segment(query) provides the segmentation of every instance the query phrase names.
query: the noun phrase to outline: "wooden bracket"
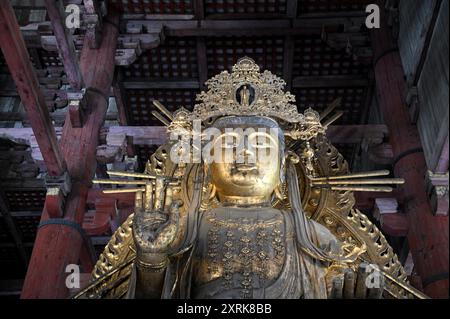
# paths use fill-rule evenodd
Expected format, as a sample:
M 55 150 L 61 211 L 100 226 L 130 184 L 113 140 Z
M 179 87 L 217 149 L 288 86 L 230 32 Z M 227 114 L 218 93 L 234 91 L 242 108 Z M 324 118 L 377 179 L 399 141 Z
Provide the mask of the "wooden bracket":
M 45 206 L 50 218 L 59 218 L 63 217 L 64 213 L 65 196 L 70 192 L 71 188 L 71 182 L 69 174 L 66 172 L 61 176 L 55 176 L 45 175 L 45 184 L 47 188 L 46 199 Z
M 103 16 L 100 4 L 100 2 L 96 0 L 84 0 L 84 4 L 86 11 L 83 17 L 83 22 L 87 25 L 86 35 L 90 48 L 95 49 L 99 49 L 102 39 L 102 16 Z
M 86 117 L 86 110 L 85 93 L 85 89 L 81 90 L 83 91 L 77 92 L 71 92 L 67 93 L 67 97 L 69 101 L 69 115 L 72 127 L 77 128 L 82 128 Z
M 449 177 L 448 172 L 444 174 L 433 173 L 428 170 L 427 179 L 427 192 L 431 203 L 432 209 L 434 215 L 443 216 L 448 216 L 449 208 Z
M 408 231 L 408 222 L 406 216 L 398 210 L 398 203 L 396 198 L 376 198 L 375 201 L 373 216 L 380 221 L 381 227 L 384 233 L 393 236 L 406 236 Z
M 70 101 L 69 106 L 69 114 L 70 120 L 72 127 L 77 128 L 81 128 L 83 125 L 83 116 L 84 118 L 83 111 L 80 101 L 74 100 L 76 101 Z

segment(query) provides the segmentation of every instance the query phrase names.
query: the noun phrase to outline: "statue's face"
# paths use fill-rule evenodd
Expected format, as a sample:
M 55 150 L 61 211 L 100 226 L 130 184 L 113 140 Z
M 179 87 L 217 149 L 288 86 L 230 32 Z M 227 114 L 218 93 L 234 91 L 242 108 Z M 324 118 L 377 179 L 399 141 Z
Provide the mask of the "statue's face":
M 270 128 L 262 125 L 249 127 L 244 124 L 230 126 L 226 129 L 221 129 L 221 135 L 216 138 L 213 143 L 214 148 L 213 152 L 216 160 L 210 164 L 211 177 L 212 181 L 216 188 L 220 198 L 227 197 L 262 197 L 269 198 L 278 184 L 280 177 L 280 164 L 281 162 L 278 135 L 270 131 Z

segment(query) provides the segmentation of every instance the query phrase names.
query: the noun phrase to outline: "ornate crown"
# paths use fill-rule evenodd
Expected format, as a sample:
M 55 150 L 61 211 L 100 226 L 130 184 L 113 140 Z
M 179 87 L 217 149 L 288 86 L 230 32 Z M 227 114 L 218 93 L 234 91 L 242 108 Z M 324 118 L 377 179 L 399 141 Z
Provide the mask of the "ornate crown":
M 207 81 L 208 91 L 200 93 L 196 98 L 200 103 L 195 105 L 192 115 L 194 119 L 199 119 L 203 121 L 214 117 L 228 115 L 237 115 L 246 116 L 253 115 L 273 117 L 278 118 L 290 123 L 300 123 L 304 122 L 304 115 L 299 113 L 295 104 L 290 102 L 295 102 L 295 97 L 289 92 L 284 92 L 285 81 L 268 71 L 261 72 L 259 67 L 251 58 L 245 57 L 239 60 L 236 65 L 233 66 L 231 74 L 227 71 L 224 71 Z
M 284 92 L 285 81 L 268 71 L 261 72 L 259 67 L 251 58 L 245 57 L 239 60 L 237 64 L 233 66 L 231 74 L 226 70 L 207 81 L 208 90 L 197 95 L 197 99 L 200 103 L 196 104 L 191 112 L 181 106 L 173 115 L 158 102 L 154 102 L 155 106 L 159 108 L 162 113 L 168 115 L 171 122 L 166 124 L 170 132 L 181 132 L 189 135 L 192 121 L 199 120 L 207 126 L 205 122 L 214 118 L 233 115 L 238 116 L 265 116 L 280 120 L 288 127 L 285 131 L 285 135 L 295 139 L 309 140 L 317 135 L 325 132 L 325 127 L 321 126 L 319 113 L 309 108 L 303 114 L 299 113 L 295 104 L 295 97 L 289 92 Z

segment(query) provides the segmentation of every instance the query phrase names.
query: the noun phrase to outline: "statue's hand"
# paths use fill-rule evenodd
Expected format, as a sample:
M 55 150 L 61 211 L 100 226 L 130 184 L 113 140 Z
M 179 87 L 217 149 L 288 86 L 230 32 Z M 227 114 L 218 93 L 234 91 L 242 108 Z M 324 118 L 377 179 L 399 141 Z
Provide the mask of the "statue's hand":
M 375 268 L 373 266 L 366 263 L 361 263 L 357 272 L 356 272 L 349 268 L 344 269 L 342 275 L 334 276 L 331 280 L 331 286 L 330 299 L 381 299 L 383 292 L 385 283 L 383 275 Z
M 137 204 L 133 222 L 133 234 L 137 252 L 137 258 L 141 261 L 148 263 L 157 263 L 166 257 L 177 235 L 179 224 L 179 208 L 183 203 L 179 200 L 173 201 L 172 197 L 173 193 L 173 186 L 168 185 L 167 180 L 163 177 L 157 177 L 155 185 L 147 187 L 146 194 L 144 193 L 143 205 L 139 206 Z

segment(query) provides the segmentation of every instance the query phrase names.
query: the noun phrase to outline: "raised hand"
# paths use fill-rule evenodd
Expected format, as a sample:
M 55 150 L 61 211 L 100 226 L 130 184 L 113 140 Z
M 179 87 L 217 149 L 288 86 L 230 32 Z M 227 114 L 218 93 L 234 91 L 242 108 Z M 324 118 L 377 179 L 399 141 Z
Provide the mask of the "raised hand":
M 183 203 L 179 200 L 173 201 L 173 191 L 174 186 L 169 185 L 168 179 L 162 176 L 158 176 L 154 185 L 150 183 L 146 185 L 146 189 L 143 195 L 142 201 L 137 199 L 133 223 L 133 234 L 136 247 L 138 260 L 147 263 L 153 263 L 161 261 L 166 258 L 171 248 L 178 231 L 179 223 L 179 208 Z

